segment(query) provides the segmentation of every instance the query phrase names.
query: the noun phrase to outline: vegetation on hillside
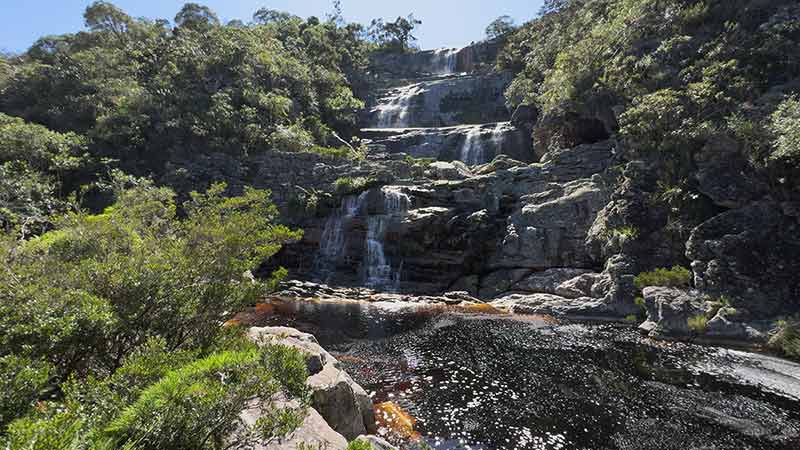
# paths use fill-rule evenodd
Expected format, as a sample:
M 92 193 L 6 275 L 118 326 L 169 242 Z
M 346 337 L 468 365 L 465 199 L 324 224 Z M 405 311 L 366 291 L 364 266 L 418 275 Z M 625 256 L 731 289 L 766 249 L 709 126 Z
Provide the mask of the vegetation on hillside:
M 5 438 L 12 449 L 109 448 L 155 449 L 170 441 L 171 448 L 220 448 L 244 403 L 255 395 L 268 400 L 278 388 L 301 398 L 305 364 L 300 356 L 274 349 L 259 350 L 220 325 L 273 287 L 286 273 L 278 270 L 269 280 L 259 281 L 248 274 L 287 243 L 300 238 L 300 233 L 274 223 L 277 213 L 266 192 L 248 189 L 239 197 L 224 197 L 225 185 L 214 185 L 206 193 L 194 193 L 178 214 L 173 192 L 146 181 L 124 178 L 118 180 L 117 202 L 100 215 L 72 212 L 55 221 L 53 230 L 27 241 L 6 234 L 0 241 L 0 381 L 0 442 Z
M 800 89 L 800 6 L 792 0 L 761 1 L 753 0 L 547 0 L 539 18 L 527 24 L 513 34 L 499 59 L 499 66 L 519 73 L 506 94 L 511 105 L 532 104 L 554 123 L 563 122 L 563 129 L 550 134 L 554 145 L 572 144 L 568 126 L 576 117 L 599 121 L 609 134 L 614 135 L 630 158 L 654 161 L 660 165 L 660 191 L 680 209 L 680 201 L 698 195 L 690 176 L 695 156 L 714 151 L 713 144 L 717 142 L 745 155 L 751 170 L 768 178 L 778 198 L 796 194 L 800 119 L 797 96 Z

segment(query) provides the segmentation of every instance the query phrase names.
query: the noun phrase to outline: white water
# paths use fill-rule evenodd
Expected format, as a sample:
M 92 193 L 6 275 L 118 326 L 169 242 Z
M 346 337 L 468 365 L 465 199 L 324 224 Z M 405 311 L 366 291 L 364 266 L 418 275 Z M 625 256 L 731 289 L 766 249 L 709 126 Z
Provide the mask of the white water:
M 376 108 L 378 117 L 378 128 L 404 128 L 408 127 L 408 123 L 409 109 L 414 98 L 423 93 L 423 88 L 421 84 L 413 84 L 397 88 L 393 93 L 394 95 L 389 102 L 382 101 Z
M 455 73 L 457 68 L 457 55 L 460 49 L 452 49 L 444 48 L 435 50 L 432 62 L 432 72 L 438 75 L 446 75 Z
M 364 284 L 368 287 L 390 291 L 397 291 L 399 287 L 402 262 L 399 268 L 393 269 L 391 262 L 386 258 L 384 247 L 387 220 L 402 218 L 411 204 L 409 196 L 392 186 L 385 186 L 382 190 L 384 201 L 384 215 L 367 217 L 367 231 L 363 264 L 365 277 Z
M 320 241 L 320 247 L 314 265 L 314 272 L 321 276 L 323 281 L 327 281 L 327 277 L 334 271 L 336 266 L 340 260 L 344 251 L 345 245 L 344 224 L 355 216 L 359 211 L 366 197 L 363 193 L 360 197 L 348 196 L 342 199 L 340 207 L 332 214 L 327 219 Z
M 468 165 L 477 165 L 487 163 L 492 157 L 502 153 L 503 147 L 506 137 L 508 122 L 500 122 L 491 130 L 477 126 L 469 129 L 460 150 L 460 160 Z
M 475 165 L 485 163 L 484 146 L 483 148 L 481 128 L 475 127 L 469 130 L 460 151 L 460 157 L 461 161 L 468 165 Z

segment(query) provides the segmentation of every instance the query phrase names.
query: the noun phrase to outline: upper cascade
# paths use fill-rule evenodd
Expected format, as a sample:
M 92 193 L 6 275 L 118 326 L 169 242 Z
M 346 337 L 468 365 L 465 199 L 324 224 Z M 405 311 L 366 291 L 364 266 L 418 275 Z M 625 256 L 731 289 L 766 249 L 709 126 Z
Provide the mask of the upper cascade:
M 490 70 L 497 55 L 497 49 L 492 42 L 485 42 L 458 49 L 446 48 L 409 53 L 380 55 L 375 59 L 376 72 L 386 86 L 376 91 L 361 116 L 362 134 L 372 153 L 405 153 L 415 157 L 432 158 L 443 161 L 459 160 L 468 165 L 485 164 L 501 153 L 523 161 L 533 160 L 532 143 L 525 130 L 520 130 L 510 123 L 511 114 L 507 106 L 504 93 L 513 78 L 512 74 Z

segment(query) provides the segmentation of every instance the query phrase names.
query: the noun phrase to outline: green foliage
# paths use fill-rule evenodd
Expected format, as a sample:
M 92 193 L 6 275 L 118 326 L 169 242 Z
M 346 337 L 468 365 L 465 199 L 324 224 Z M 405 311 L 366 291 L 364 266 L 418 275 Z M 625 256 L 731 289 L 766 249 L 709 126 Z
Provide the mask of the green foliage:
M 15 122 L 0 142 L 7 142 L 14 154 L 9 157 L 30 162 L 34 169 L 64 170 L 69 157 L 80 157 L 87 152 L 93 157 L 114 159 L 128 174 L 160 176 L 183 167 L 200 155 L 222 153 L 241 159 L 272 150 L 308 151 L 313 146 L 340 145 L 337 135 L 349 140 L 356 130 L 356 114 L 364 105 L 354 92 L 365 93 L 367 57 L 372 45 L 363 38 L 363 26 L 335 21 L 304 20 L 290 14 L 259 11 L 257 24 L 221 25 L 212 10 L 194 3 L 185 4 L 174 20 L 178 26 L 171 30 L 164 20 L 152 21 L 132 18 L 109 2 L 95 2 L 85 10 L 86 32 L 41 38 L 23 57 L 1 60 L 0 111 L 40 124 L 63 134 L 29 127 L 25 133 L 16 133 L 24 125 Z M 32 135 L 36 138 L 31 153 L 15 143 Z M 7 149 L 0 149 L 0 163 L 9 158 Z M 82 169 L 81 175 L 93 180 L 94 174 Z M 65 193 L 76 190 L 77 186 L 66 186 Z M 81 181 L 66 173 L 64 179 Z
M 769 347 L 785 355 L 794 359 L 800 359 L 800 321 L 796 318 L 786 320 L 782 320 L 777 323 L 775 328 L 769 341 Z
M 614 235 L 626 240 L 637 239 L 639 232 L 635 227 L 627 226 L 616 228 L 611 231 Z
M 687 319 L 687 325 L 690 331 L 697 334 L 703 334 L 707 329 L 709 319 L 704 315 L 701 314 Z
M 364 440 L 357 439 L 348 443 L 347 450 L 371 450 L 372 446 L 368 442 Z
M 797 178 L 793 173 L 800 134 L 796 79 L 800 76 L 800 10 L 793 0 L 761 1 L 666 0 L 656 2 L 645 0 L 552 0 L 545 5 L 540 16 L 511 34 L 498 60 L 499 67 L 518 73 L 505 94 L 511 106 L 526 104 L 537 106 L 544 116 L 554 119 L 543 123 L 564 123 L 565 134 L 571 127 L 583 125 L 578 119 L 603 117 L 604 126 L 614 130 L 621 153 L 630 159 L 646 159 L 656 169 L 659 180 L 668 186 L 680 186 L 685 198 L 699 195 L 693 181 L 697 156 L 719 142 L 731 151 L 740 151 L 753 165 L 745 173 L 765 171 L 764 178 L 773 178 L 796 190 Z M 670 204 L 675 216 L 688 215 L 696 200 Z M 545 148 L 561 136 L 556 128 L 542 144 Z M 776 195 L 787 196 L 784 189 Z
M 771 123 L 770 128 L 776 137 L 775 146 L 775 150 L 769 159 L 785 162 L 800 168 L 800 100 L 796 97 L 790 97 L 781 102 L 771 117 Z
M 516 26 L 512 17 L 507 15 L 503 15 L 491 22 L 487 27 L 485 31 L 487 38 L 491 40 L 505 37 L 516 30 Z
M 115 206 L 102 215 L 71 214 L 58 223 L 55 230 L 3 252 L 5 270 L 0 273 L 0 348 L 5 352 L 47 359 L 55 366 L 57 375 L 63 379 L 73 373 L 105 375 L 118 368 L 126 356 L 153 338 L 162 338 L 170 350 L 208 346 L 219 332 L 218 325 L 239 308 L 251 303 L 275 282 L 261 283 L 243 275 L 279 250 L 282 244 L 299 238 L 299 233 L 273 223 L 277 213 L 266 192 L 249 189 L 240 197 L 223 197 L 224 185 L 215 185 L 206 193 L 194 193 L 184 207 L 186 218 L 178 219 L 172 191 L 146 184 L 121 193 Z
M 375 180 L 365 177 L 351 177 L 347 176 L 345 177 L 340 177 L 334 181 L 334 187 L 336 192 L 343 195 L 361 192 L 367 189 Z
M 393 51 L 405 52 L 415 50 L 416 48 L 415 41 L 418 39 L 412 34 L 417 27 L 422 24 L 422 21 L 415 18 L 413 14 L 410 14 L 406 17 L 398 17 L 394 22 L 385 22 L 381 19 L 374 19 L 371 23 L 368 30 L 368 34 L 373 42 L 383 49 Z
M 625 322 L 632 324 L 638 323 L 639 319 L 637 315 L 635 314 L 631 314 L 629 315 L 628 315 L 624 318 Z
M 650 286 L 677 287 L 688 287 L 691 285 L 692 275 L 692 271 L 680 266 L 675 266 L 670 269 L 664 268 L 659 268 L 653 271 L 639 274 L 635 279 L 636 286 L 640 289 Z
M 13 355 L 0 356 L 0 430 L 4 429 L 6 425 L 16 418 L 23 416 L 29 411 L 35 401 L 39 399 L 49 382 L 51 369 L 49 365 L 41 361 L 34 361 L 26 358 Z

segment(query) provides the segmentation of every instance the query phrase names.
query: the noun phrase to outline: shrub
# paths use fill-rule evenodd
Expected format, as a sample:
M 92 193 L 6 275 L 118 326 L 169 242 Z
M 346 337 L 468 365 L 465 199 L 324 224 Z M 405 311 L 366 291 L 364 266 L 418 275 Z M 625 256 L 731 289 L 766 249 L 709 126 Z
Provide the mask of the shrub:
M 360 192 L 366 190 L 369 185 L 374 182 L 372 179 L 364 177 L 348 177 L 340 177 L 334 181 L 334 188 L 337 193 L 344 195 Z
M 796 359 L 800 359 L 800 319 L 796 318 L 792 319 L 779 321 L 776 326 L 768 343 L 769 347 L 789 357 Z
M 63 380 L 72 374 L 106 376 L 118 368 L 127 356 L 153 338 L 162 339 L 170 351 L 208 347 L 219 333 L 219 324 L 239 308 L 251 303 L 278 281 L 258 282 L 243 275 L 279 250 L 282 244 L 299 238 L 300 233 L 272 223 L 278 210 L 268 201 L 268 192 L 246 189 L 243 196 L 224 198 L 224 185 L 215 185 L 204 194 L 194 193 L 191 200 L 184 205 L 185 219 L 178 218 L 172 191 L 146 184 L 121 193 L 115 207 L 100 215 L 72 214 L 60 221 L 55 230 L 0 254 L 6 269 L 0 273 L 0 346 L 3 351 L 47 360 L 54 365 L 56 377 Z
M 629 323 L 633 324 L 638 322 L 639 320 L 638 316 L 634 314 L 629 314 L 631 315 L 627 315 L 624 320 Z
M 40 361 L 33 361 L 29 359 L 12 355 L 0 357 L 0 431 L 13 420 L 26 414 L 30 409 L 35 401 L 39 399 L 50 378 L 51 367 L 47 363 Z
M 635 279 L 636 286 L 640 289 L 650 286 L 675 287 L 690 287 L 692 275 L 691 271 L 681 266 L 675 266 L 670 269 L 664 268 L 659 268 L 653 271 L 639 274 Z
M 298 372 L 291 375 L 298 378 L 282 379 L 274 377 L 270 369 L 262 364 L 260 353 L 256 350 L 217 353 L 172 372 L 144 391 L 136 402 L 127 408 L 106 428 L 106 432 L 119 444 L 132 443 L 142 450 L 170 448 L 183 449 L 209 449 L 220 448 L 221 443 L 233 432 L 237 424 L 236 419 L 249 399 L 261 398 L 266 420 L 258 422 L 258 432 L 265 438 L 278 437 L 293 430 L 297 423 L 296 414 L 284 408 L 277 408 L 269 401 L 288 381 L 295 384 L 304 382 L 307 374 Z M 272 354 L 277 355 L 274 361 L 278 366 L 284 361 L 280 358 L 302 359 L 296 350 L 285 349 Z
M 703 334 L 707 329 L 708 321 L 709 319 L 704 315 L 698 315 L 687 319 L 687 323 L 689 330 L 697 334 Z
M 783 161 L 796 166 L 800 166 L 800 100 L 796 97 L 791 97 L 786 99 L 780 104 L 772 115 L 771 120 L 771 130 L 776 135 L 775 150 L 769 159 Z
M 347 447 L 347 450 L 372 450 L 372 447 L 370 443 L 364 440 L 358 439 L 355 440 L 350 442 Z

